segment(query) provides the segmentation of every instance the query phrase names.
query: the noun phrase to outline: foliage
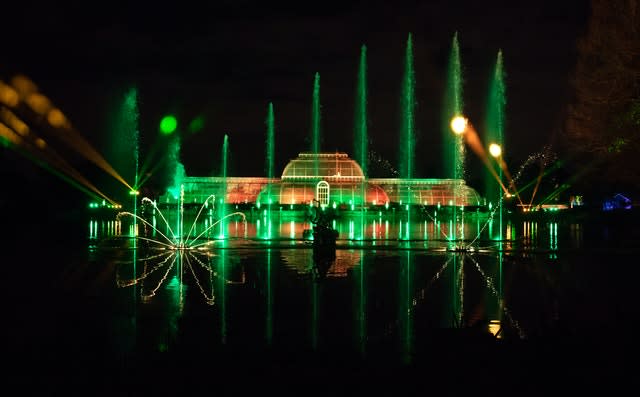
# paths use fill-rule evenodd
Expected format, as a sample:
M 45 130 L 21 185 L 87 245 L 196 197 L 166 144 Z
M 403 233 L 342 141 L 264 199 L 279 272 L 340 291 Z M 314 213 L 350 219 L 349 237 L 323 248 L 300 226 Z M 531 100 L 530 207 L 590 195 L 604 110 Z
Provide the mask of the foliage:
M 640 182 L 640 167 L 637 158 L 640 147 L 640 61 L 640 0 L 593 0 L 587 32 L 578 43 L 578 57 L 572 80 L 574 95 L 572 103 L 568 106 L 564 135 L 564 144 L 573 156 L 580 161 L 579 166 L 590 168 L 590 172 L 584 174 L 591 178 L 596 177 L 599 183 L 609 184 L 613 188 L 636 185 Z

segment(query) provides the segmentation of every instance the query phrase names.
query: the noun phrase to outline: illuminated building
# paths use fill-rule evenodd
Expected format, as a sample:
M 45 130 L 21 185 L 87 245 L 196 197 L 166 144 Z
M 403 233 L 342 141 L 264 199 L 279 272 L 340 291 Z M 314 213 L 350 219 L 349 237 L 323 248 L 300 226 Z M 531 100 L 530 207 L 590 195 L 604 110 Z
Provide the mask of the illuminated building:
M 389 203 L 420 205 L 432 205 L 481 206 L 484 199 L 461 179 L 436 179 L 366 178 L 359 164 L 345 153 L 301 153 L 286 165 L 280 178 L 250 177 L 184 177 L 184 204 L 201 204 L 211 193 L 221 198 L 222 190 L 226 185 L 225 200 L 226 204 L 258 204 L 301 205 L 308 204 L 316 199 L 323 205 L 334 204 L 338 206 L 360 206 L 364 195 L 366 205 L 381 205 Z M 160 197 L 159 204 L 175 204 L 180 199 L 168 193 Z

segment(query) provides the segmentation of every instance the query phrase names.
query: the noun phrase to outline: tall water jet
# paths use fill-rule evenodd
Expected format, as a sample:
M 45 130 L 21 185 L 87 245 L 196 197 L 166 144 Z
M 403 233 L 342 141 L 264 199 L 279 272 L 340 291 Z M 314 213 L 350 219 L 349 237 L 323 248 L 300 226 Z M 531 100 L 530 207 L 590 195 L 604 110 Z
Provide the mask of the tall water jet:
M 367 106 L 367 91 L 366 46 L 362 45 L 361 47 L 357 81 L 357 93 L 355 111 L 355 134 L 354 155 L 356 160 L 361 166 L 364 177 L 361 186 L 361 198 L 360 239 L 364 239 L 365 219 L 366 191 L 366 180 L 368 173 L 368 139 Z
M 405 68 L 402 86 L 401 107 L 402 116 L 401 125 L 399 163 L 400 178 L 410 179 L 414 177 L 415 141 L 415 111 L 416 107 L 415 90 L 415 77 L 413 63 L 413 52 L 412 37 L 409 33 L 406 46 L 405 61 Z
M 179 240 L 182 236 L 182 203 L 184 195 L 183 190 L 183 183 L 186 177 L 184 165 L 180 161 L 180 154 L 181 142 L 179 134 L 175 134 L 170 137 L 167 153 L 167 163 L 168 171 L 171 176 L 169 185 L 167 189 L 169 196 L 176 200 L 176 209 L 177 213 L 175 229 L 176 237 Z
M 186 176 L 185 167 L 180 161 L 181 141 L 179 134 L 175 134 L 170 137 L 167 150 L 167 171 L 170 176 L 169 184 L 167 190 L 167 191 L 173 199 L 178 200 L 180 196 L 180 190 Z
M 401 178 L 410 179 L 414 177 L 415 142 L 416 142 L 415 131 L 415 111 L 416 107 L 415 90 L 415 77 L 413 63 L 413 53 L 412 36 L 410 33 L 407 40 L 405 58 L 405 68 L 402 86 L 401 105 L 401 112 L 402 112 L 400 141 L 399 168 Z M 409 230 L 410 218 L 410 209 L 412 198 L 412 193 L 407 185 L 407 200 L 406 204 L 407 216 L 406 231 L 404 239 L 408 239 L 410 234 Z
M 139 119 L 138 92 L 135 87 L 129 87 L 121 97 L 115 114 L 112 120 L 109 143 L 111 162 L 125 180 L 129 183 L 133 190 L 116 195 L 116 199 L 123 204 L 127 202 L 132 203 L 132 214 L 138 214 L 138 197 L 137 193 L 139 186 Z M 132 315 L 129 321 L 135 332 L 137 324 L 137 309 L 138 291 L 135 285 L 131 291 L 133 299 Z M 138 240 L 132 239 L 132 278 L 136 277 L 138 261 Z M 130 226 L 129 236 L 138 236 L 138 223 L 135 218 Z M 118 182 L 114 187 L 115 191 L 122 191 L 122 185 Z
M 228 136 L 226 133 L 223 140 L 221 160 L 221 175 L 220 175 L 222 179 L 221 190 L 218 200 L 218 213 L 220 221 L 220 229 L 219 238 L 225 238 L 226 222 L 224 221 L 226 209 L 225 210 L 226 203 L 227 181 L 228 145 Z
M 315 154 L 320 153 L 320 120 L 321 116 L 320 95 L 320 75 L 316 71 L 314 81 L 312 101 L 312 123 L 311 127 L 312 137 L 312 143 L 311 152 Z M 314 161 L 314 175 L 319 175 L 319 161 L 317 156 Z
M 500 145 L 502 153 L 505 153 L 504 142 L 504 133 L 506 98 L 505 73 L 504 71 L 502 51 L 499 49 L 490 82 L 486 114 L 485 137 L 485 142 L 495 143 Z M 499 205 L 499 225 L 497 235 L 490 237 L 502 240 L 503 221 L 503 215 L 501 199 L 503 193 L 500 185 L 490 171 L 486 169 L 484 180 L 485 196 L 494 208 Z M 502 168 L 498 166 L 498 175 L 500 180 L 502 180 L 503 174 Z
M 127 191 L 115 196 L 117 200 L 123 203 L 133 199 L 133 212 L 137 214 L 137 197 L 134 193 L 138 190 L 139 174 L 139 123 L 138 90 L 133 87 L 126 90 L 120 100 L 110 126 L 109 156 L 114 167 L 133 189 L 133 192 Z M 114 187 L 121 191 L 121 185 L 118 184 Z M 135 235 L 135 222 L 131 233 Z
M 446 178 L 452 178 L 456 180 L 453 192 L 454 197 L 453 202 L 453 225 L 450 235 L 450 240 L 456 240 L 458 234 L 457 207 L 460 194 L 460 186 L 456 181 L 464 178 L 464 166 L 465 150 L 463 134 L 453 134 L 449 126 L 452 119 L 463 114 L 463 80 L 458 39 L 458 35 L 456 31 L 453 38 L 447 72 L 447 83 L 444 100 L 443 135 L 444 153 L 449 153 L 451 157 L 447 155 L 443 156 L 443 168 Z
M 273 104 L 269 102 L 267 116 L 265 121 L 266 125 L 267 135 L 266 140 L 267 144 L 266 149 L 266 173 L 268 180 L 266 188 L 267 198 L 266 196 L 267 204 L 267 229 L 268 237 L 271 237 L 270 228 L 271 230 L 271 215 L 272 203 L 274 202 L 272 194 L 272 181 L 274 177 L 275 149 L 275 125 Z
M 443 107 L 444 111 L 442 119 L 442 134 L 444 153 L 451 153 L 451 158 L 447 155 L 443 156 L 443 167 L 444 177 L 457 179 L 463 177 L 464 167 L 464 143 L 462 134 L 453 134 L 450 127 L 451 120 L 457 116 L 461 116 L 464 114 L 463 105 L 463 80 L 458 38 L 457 31 L 453 37 L 447 72 L 447 82 Z

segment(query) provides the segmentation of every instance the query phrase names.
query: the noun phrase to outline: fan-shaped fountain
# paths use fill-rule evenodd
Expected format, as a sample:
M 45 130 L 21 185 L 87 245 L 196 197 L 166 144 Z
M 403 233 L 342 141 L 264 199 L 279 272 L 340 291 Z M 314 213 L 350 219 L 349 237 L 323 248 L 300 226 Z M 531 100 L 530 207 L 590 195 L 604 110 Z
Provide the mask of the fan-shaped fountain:
M 146 235 L 137 234 L 133 238 L 151 243 L 158 246 L 174 250 L 205 249 L 215 241 L 209 239 L 203 242 L 207 233 L 216 226 L 228 218 L 238 216 L 242 218 L 243 222 L 246 222 L 246 215 L 242 212 L 235 212 L 223 215 L 204 229 L 200 233 L 196 234 L 196 228 L 197 222 L 204 209 L 208 207 L 209 203 L 215 206 L 215 195 L 210 195 L 200 207 L 189 229 L 185 235 L 184 230 L 184 186 L 181 186 L 180 198 L 177 217 L 176 230 L 173 230 L 169 222 L 160 209 L 155 201 L 147 197 L 142 198 L 141 204 L 143 207 L 142 214 L 146 212 L 144 206 L 150 206 L 155 214 L 156 212 L 162 220 L 166 229 L 166 233 L 159 229 L 154 222 L 152 223 L 140 215 L 125 211 L 118 213 L 117 218 L 129 217 L 133 218 L 135 223 L 140 222 L 146 231 L 147 227 L 151 232 L 144 234 L 159 235 L 159 238 L 151 238 Z

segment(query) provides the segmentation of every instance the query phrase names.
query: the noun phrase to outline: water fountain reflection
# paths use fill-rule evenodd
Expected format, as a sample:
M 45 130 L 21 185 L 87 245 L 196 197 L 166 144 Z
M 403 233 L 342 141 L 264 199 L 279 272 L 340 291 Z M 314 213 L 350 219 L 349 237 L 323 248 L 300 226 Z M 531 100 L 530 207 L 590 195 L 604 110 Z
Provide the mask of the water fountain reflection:
M 424 351 L 441 351 L 440 343 L 453 349 L 463 349 L 468 340 L 489 343 L 496 339 L 527 339 L 553 324 L 552 311 L 542 310 L 543 325 L 522 306 L 520 274 L 528 269 L 513 264 L 551 258 L 539 255 L 532 249 L 500 251 L 494 249 L 459 251 L 425 248 L 422 242 L 398 241 L 392 246 L 363 246 L 361 241 L 338 247 L 334 257 L 316 257 L 310 243 L 269 241 L 254 237 L 222 240 L 212 249 L 170 249 L 161 245 L 139 245 L 134 256 L 130 249 L 128 261 L 118 261 L 116 279 L 118 289 L 134 288 L 139 314 L 134 314 L 139 325 L 145 322 L 145 314 L 160 309 L 166 323 L 154 323 L 158 334 L 176 332 L 175 340 L 188 334 L 195 318 L 210 318 L 202 326 L 220 337 L 203 343 L 279 345 L 290 342 L 315 351 L 325 351 L 345 342 L 362 357 L 373 357 L 390 349 L 397 359 L 410 364 Z M 545 302 L 553 297 L 556 286 L 543 284 L 559 275 L 535 273 L 538 284 L 531 291 L 540 291 Z M 547 242 L 548 233 L 538 232 L 539 239 L 529 244 L 553 244 L 557 239 Z M 144 335 L 155 332 L 148 327 L 136 332 Z M 155 347 L 169 348 L 163 338 Z
M 130 261 L 119 261 L 116 273 L 116 284 L 120 289 L 136 285 L 140 286 L 142 301 L 146 303 L 151 301 L 163 284 L 185 286 L 184 279 L 184 274 L 190 274 L 208 306 L 215 304 L 214 284 L 212 280 L 221 278 L 223 284 L 243 284 L 247 281 L 244 271 L 228 274 L 217 269 L 225 267 L 216 265 L 212 259 L 216 255 L 209 251 L 197 250 L 172 250 L 144 256 Z M 130 274 L 130 266 L 133 266 L 135 261 L 142 265 L 140 274 L 136 274 L 134 278 L 127 278 L 121 274 Z M 180 300 L 182 300 L 182 292 L 180 292 Z

